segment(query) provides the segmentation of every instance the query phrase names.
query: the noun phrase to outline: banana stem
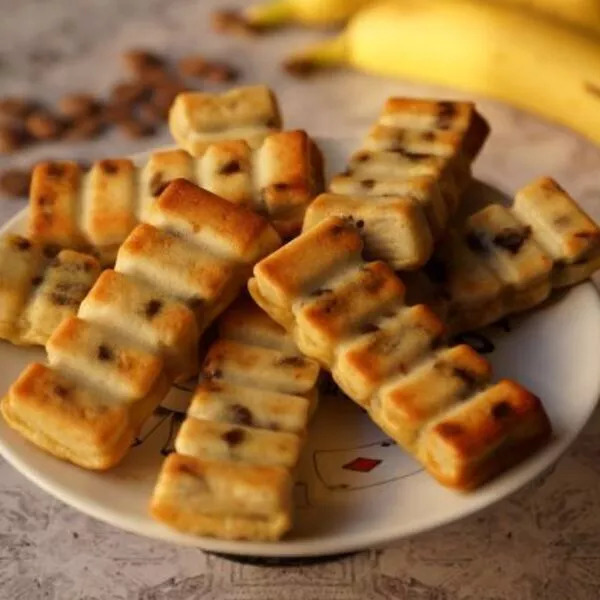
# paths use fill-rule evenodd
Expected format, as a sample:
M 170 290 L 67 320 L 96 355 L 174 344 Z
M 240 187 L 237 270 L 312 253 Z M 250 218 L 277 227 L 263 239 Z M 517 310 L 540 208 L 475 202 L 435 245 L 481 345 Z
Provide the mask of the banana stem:
M 262 28 L 266 28 L 275 27 L 284 24 L 293 20 L 294 14 L 292 3 L 288 0 L 273 0 L 250 7 L 244 11 L 245 16 L 251 25 Z
M 308 47 L 304 50 L 289 57 L 284 64 L 285 69 L 290 73 L 297 76 L 307 75 L 321 68 L 328 68 L 340 66 L 347 63 L 347 44 L 344 35 L 318 43 Z

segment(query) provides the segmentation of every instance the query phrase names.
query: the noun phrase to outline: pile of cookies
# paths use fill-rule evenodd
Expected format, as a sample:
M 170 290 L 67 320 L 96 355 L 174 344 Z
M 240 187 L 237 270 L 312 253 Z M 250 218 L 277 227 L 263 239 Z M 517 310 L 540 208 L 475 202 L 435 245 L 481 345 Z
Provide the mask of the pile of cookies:
M 166 458 L 149 505 L 153 517 L 184 532 L 233 539 L 277 540 L 291 528 L 294 473 L 317 401 L 320 369 L 328 371 L 344 394 L 364 408 L 371 419 L 441 483 L 460 490 L 473 489 L 538 450 L 551 436 L 551 426 L 540 399 L 513 380 L 493 381 L 489 363 L 468 345 L 448 346 L 447 334 L 474 328 L 541 303 L 555 287 L 577 284 L 600 267 L 600 230 L 557 183 L 544 176 L 519 191 L 511 208 L 492 204 L 461 222 L 455 214 L 471 178 L 471 167 L 490 130 L 472 103 L 391 98 L 361 147 L 324 191 L 323 158 L 316 143 L 303 130 L 284 131 L 276 97 L 265 86 L 250 86 L 220 94 L 184 93 L 175 98 L 169 114 L 170 129 L 180 149 L 153 152 L 143 166 L 121 157 L 98 161 L 87 171 L 75 162 L 38 164 L 32 179 L 27 236 L 6 235 L 0 242 L 0 336 L 15 344 L 45 344 L 48 364 L 29 364 L 3 398 L 0 407 L 7 423 L 40 448 L 85 468 L 102 470 L 116 465 L 127 453 L 143 423 L 159 405 L 172 383 L 199 375 L 199 382 L 175 441 L 175 452 Z

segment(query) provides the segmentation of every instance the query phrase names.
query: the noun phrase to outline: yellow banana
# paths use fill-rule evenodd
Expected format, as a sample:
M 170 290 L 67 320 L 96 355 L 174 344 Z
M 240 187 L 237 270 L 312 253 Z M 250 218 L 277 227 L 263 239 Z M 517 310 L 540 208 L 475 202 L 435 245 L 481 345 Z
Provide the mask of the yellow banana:
M 328 26 L 345 22 L 357 12 L 369 4 L 373 4 L 379 0 L 268 0 L 245 9 L 240 15 L 247 26 L 263 29 L 290 23 L 299 23 L 310 26 Z M 493 2 L 541 12 L 569 24 L 585 28 L 600 35 L 600 0 L 481 0 L 481 2 Z
M 313 46 L 291 58 L 287 64 L 291 70 L 331 65 L 347 64 L 372 73 L 413 79 L 451 86 L 496 98 L 534 112 L 571 127 L 600 144 L 600 39 L 582 30 L 561 25 L 550 19 L 530 15 L 526 12 L 476 0 L 393 0 L 368 6 L 354 16 L 340 36 Z
M 330 26 L 345 22 L 363 7 L 373 2 L 375 0 L 268 0 L 256 5 L 251 6 L 237 14 L 233 14 L 226 12 L 217 13 L 223 15 L 222 22 L 226 28 L 229 19 L 232 27 L 242 25 L 247 28 L 261 30 L 292 23 L 298 23 L 309 26 Z
M 495 2 L 544 13 L 566 23 L 587 29 L 600 36 L 600 0 L 492 0 Z

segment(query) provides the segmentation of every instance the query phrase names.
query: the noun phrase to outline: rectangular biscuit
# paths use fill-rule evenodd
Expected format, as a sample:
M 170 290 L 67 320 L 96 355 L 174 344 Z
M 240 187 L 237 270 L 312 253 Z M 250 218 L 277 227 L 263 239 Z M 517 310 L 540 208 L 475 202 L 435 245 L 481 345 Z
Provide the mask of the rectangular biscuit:
M 154 518 L 176 529 L 192 534 L 213 536 L 225 539 L 246 539 L 271 541 L 279 539 L 291 526 L 290 514 L 292 479 L 288 470 L 277 466 L 258 466 L 225 461 L 208 460 L 174 453 L 166 458 L 150 503 L 150 512 Z
M 146 396 L 133 403 L 126 403 L 108 397 L 99 390 L 94 390 L 82 385 L 52 368 L 38 363 L 31 363 L 21 374 L 0 403 L 0 408 L 7 423 L 27 439 L 39 447 L 57 457 L 88 469 L 106 470 L 118 463 L 128 451 L 142 423 L 152 412 L 166 394 L 170 383 L 162 376 L 158 378 Z
M 538 398 L 514 382 L 503 380 L 493 386 L 448 411 L 428 425 L 418 441 L 418 455 L 428 471 L 444 484 L 467 489 L 477 486 L 502 471 L 525 458 L 547 441 L 551 433 L 549 421 Z
M 33 243 L 22 236 L 9 234 L 0 237 L 0 338 L 19 343 L 18 321 L 22 311 L 30 295 L 36 281 L 43 269 L 44 261 L 41 245 Z
M 384 380 L 396 372 L 403 373 L 426 353 L 439 344 L 444 333 L 444 326 L 431 310 L 421 304 L 413 307 L 403 307 L 389 315 L 365 324 L 360 333 L 340 346 L 334 366 L 335 379 L 344 390 L 348 390 L 355 401 L 364 406 Z
M 47 266 L 39 276 L 32 280 L 35 289 L 19 320 L 18 327 L 20 331 L 20 343 L 43 345 L 63 319 L 76 313 L 80 304 L 100 274 L 100 265 L 94 257 L 70 250 L 62 250 Z
M 151 285 L 112 270 L 105 270 L 81 304 L 77 315 L 82 319 L 96 323 L 134 338 L 149 351 L 161 355 L 164 359 L 167 373 L 175 379 L 184 380 L 198 372 L 198 357 L 197 346 L 198 334 L 195 316 L 189 307 Z
M 278 466 L 290 469 L 294 467 L 298 461 L 302 442 L 301 438 L 294 433 L 264 429 L 242 425 L 232 425 L 218 421 L 206 420 L 188 416 L 178 432 L 175 443 L 175 451 L 180 454 L 190 456 L 201 456 L 206 459 L 229 461 L 268 466 Z
M 171 134 L 179 146 L 194 156 L 201 156 L 209 144 L 216 141 L 232 139 L 244 139 L 253 147 L 258 146 L 268 134 L 281 128 L 281 118 L 277 101 L 273 93 L 268 87 L 261 85 L 234 88 L 220 94 L 200 92 L 185 92 L 178 95 L 173 103 L 169 112 L 169 127 Z
M 66 318 L 52 334 L 46 345 L 50 366 L 69 374 L 74 379 L 87 381 L 117 398 L 137 400 L 147 394 L 161 373 L 163 365 L 162 359 L 123 339 L 117 338 L 111 330 L 76 317 L 71 316 Z
M 386 310 L 394 310 L 404 299 L 404 287 L 388 266 L 380 261 L 357 266 L 344 272 L 340 277 L 332 280 L 326 288 L 320 288 L 301 301 L 296 303 L 293 310 L 296 323 L 293 333 L 296 343 L 301 351 L 327 365 L 333 362 L 335 348 L 348 337 L 355 334 L 375 316 Z
M 403 373 L 392 379 L 377 393 L 372 402 L 370 412 L 375 422 L 395 440 L 411 452 L 416 451 L 416 443 L 421 430 L 431 418 L 450 407 L 458 403 L 484 385 L 491 378 L 491 368 L 488 362 L 467 345 L 460 345 L 439 352 L 431 359 L 417 366 L 408 373 Z
M 209 349 L 202 368 L 203 377 L 218 382 L 223 379 L 235 384 L 272 390 L 278 392 L 290 394 L 303 394 L 308 392 L 315 386 L 319 369 L 315 363 L 296 354 L 290 355 L 278 351 L 228 340 L 217 340 Z
M 188 410 L 188 415 L 195 418 L 235 425 L 244 424 L 251 424 L 262 429 L 270 429 L 276 431 L 287 431 L 298 435 L 304 433 L 309 416 L 310 402 L 307 397 L 243 385 L 237 385 L 230 382 L 212 379 L 201 381 L 195 392 Z
M 327 193 L 319 195 L 311 204 L 305 214 L 303 230 L 308 230 L 330 216 L 349 217 L 361 227 L 366 250 L 369 255 L 388 262 L 393 269 L 410 269 L 425 263 L 432 253 L 433 239 L 427 219 L 420 203 L 408 197 L 390 196 L 347 196 Z

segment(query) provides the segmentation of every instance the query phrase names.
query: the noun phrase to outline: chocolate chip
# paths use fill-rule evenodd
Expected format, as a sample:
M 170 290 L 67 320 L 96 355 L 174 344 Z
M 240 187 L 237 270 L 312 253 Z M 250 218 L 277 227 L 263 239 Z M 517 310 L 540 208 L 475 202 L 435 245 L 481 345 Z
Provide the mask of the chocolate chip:
M 222 175 L 227 175 L 235 173 L 241 171 L 241 166 L 238 160 L 230 160 L 221 167 L 218 172 Z
M 119 172 L 119 164 L 115 161 L 108 159 L 104 159 L 97 163 L 99 168 L 107 174 L 113 175 Z
M 32 286 L 36 287 L 40 285 L 43 280 L 43 278 L 41 275 L 32 278 L 31 281 Z
M 54 386 L 54 393 L 58 396 L 64 398 L 68 395 L 69 391 L 67 388 L 59 384 L 58 384 Z
M 151 178 L 149 184 L 149 191 L 153 197 L 158 197 L 166 187 L 170 183 L 163 180 L 163 174 L 160 172 L 155 172 Z
M 434 131 L 423 131 L 421 134 L 421 139 L 424 141 L 430 142 L 435 140 L 436 135 Z
M 282 191 L 286 190 L 290 187 L 288 183 L 284 182 L 279 182 L 272 184 L 271 188 L 273 188 L 277 191 Z
M 373 323 L 369 323 L 362 325 L 360 328 L 360 333 L 365 334 L 372 333 L 376 332 L 380 330 L 380 327 L 379 327 Z
M 452 371 L 454 376 L 462 380 L 468 387 L 472 387 L 476 384 L 478 380 L 477 375 L 467 369 L 462 368 L 458 367 L 453 367 Z
M 203 371 L 205 378 L 209 380 L 214 379 L 218 379 L 222 377 L 222 370 L 217 368 L 218 369 L 205 368 Z
M 53 292 L 50 296 L 50 301 L 54 304 L 58 306 L 66 306 L 74 304 L 74 300 L 61 293 Z
M 328 288 L 320 288 L 315 290 L 310 293 L 310 296 L 317 297 L 318 297 L 324 294 L 331 293 L 332 293 L 332 290 Z
M 18 250 L 25 251 L 29 250 L 31 247 L 31 242 L 25 238 L 21 237 L 16 237 L 14 241 L 14 245 Z
M 360 163 L 368 161 L 371 157 L 372 156 L 368 153 L 364 152 L 355 155 L 355 161 Z
M 485 243 L 485 235 L 481 232 L 474 231 L 470 231 L 465 235 L 465 240 L 468 247 L 473 251 L 479 253 L 487 253 L 488 249 Z
M 599 237 L 599 235 L 597 231 L 582 231 L 574 233 L 574 237 L 581 239 L 593 239 Z
M 43 249 L 43 255 L 47 258 L 52 259 L 56 257 L 60 251 L 60 247 L 56 244 L 46 244 Z
M 25 197 L 28 195 L 29 191 L 31 176 L 31 172 L 27 170 L 14 168 L 3 171 L 0 175 L 0 188 L 3 194 L 13 197 Z
M 246 407 L 239 404 L 231 404 L 229 408 L 230 417 L 231 421 L 237 424 L 251 426 L 253 422 L 253 417 L 251 411 Z
M 286 366 L 301 367 L 305 366 L 305 361 L 303 357 L 297 356 L 291 356 L 289 357 L 285 357 L 280 359 L 276 361 L 276 365 Z
M 187 303 L 188 307 L 192 310 L 197 310 L 204 304 L 204 300 L 201 298 L 197 297 L 193 297 L 189 299 L 188 298 Z M 178 236 L 181 235 L 177 232 L 175 232 L 174 235 Z
M 372 189 L 375 185 L 375 180 L 373 179 L 365 179 L 360 181 L 360 185 L 363 187 L 367 189 Z
M 445 437 L 455 437 L 460 435 L 463 433 L 463 429 L 461 425 L 456 423 L 448 422 L 443 422 L 438 424 L 436 428 L 440 434 Z
M 492 416 L 496 419 L 500 420 L 508 417 L 513 414 L 513 408 L 510 403 L 505 401 L 501 401 L 492 407 Z
M 102 361 L 109 361 L 114 358 L 112 350 L 107 346 L 103 344 L 98 346 L 97 353 L 97 358 Z
M 46 166 L 46 175 L 53 178 L 56 177 L 62 177 L 65 173 L 65 167 L 59 163 L 53 162 L 49 162 Z
M 360 219 L 356 221 L 356 226 L 358 229 L 362 229 L 363 228 L 365 223 L 363 219 Z
M 226 432 L 221 436 L 224 441 L 231 447 L 233 447 L 242 443 L 245 437 L 245 431 L 239 428 L 235 428 Z
M 437 119 L 436 126 L 441 129 L 449 129 L 452 123 L 453 118 L 456 114 L 456 105 L 452 102 L 445 101 L 438 103 L 438 115 Z
M 507 250 L 512 254 L 516 254 L 529 236 L 531 232 L 531 228 L 528 226 L 525 227 L 512 229 L 508 228 L 504 229 L 493 237 L 493 243 L 498 246 Z
M 156 299 L 152 299 L 146 304 L 144 312 L 145 312 L 145 316 L 149 319 L 151 319 L 160 312 L 162 306 L 162 302 Z

